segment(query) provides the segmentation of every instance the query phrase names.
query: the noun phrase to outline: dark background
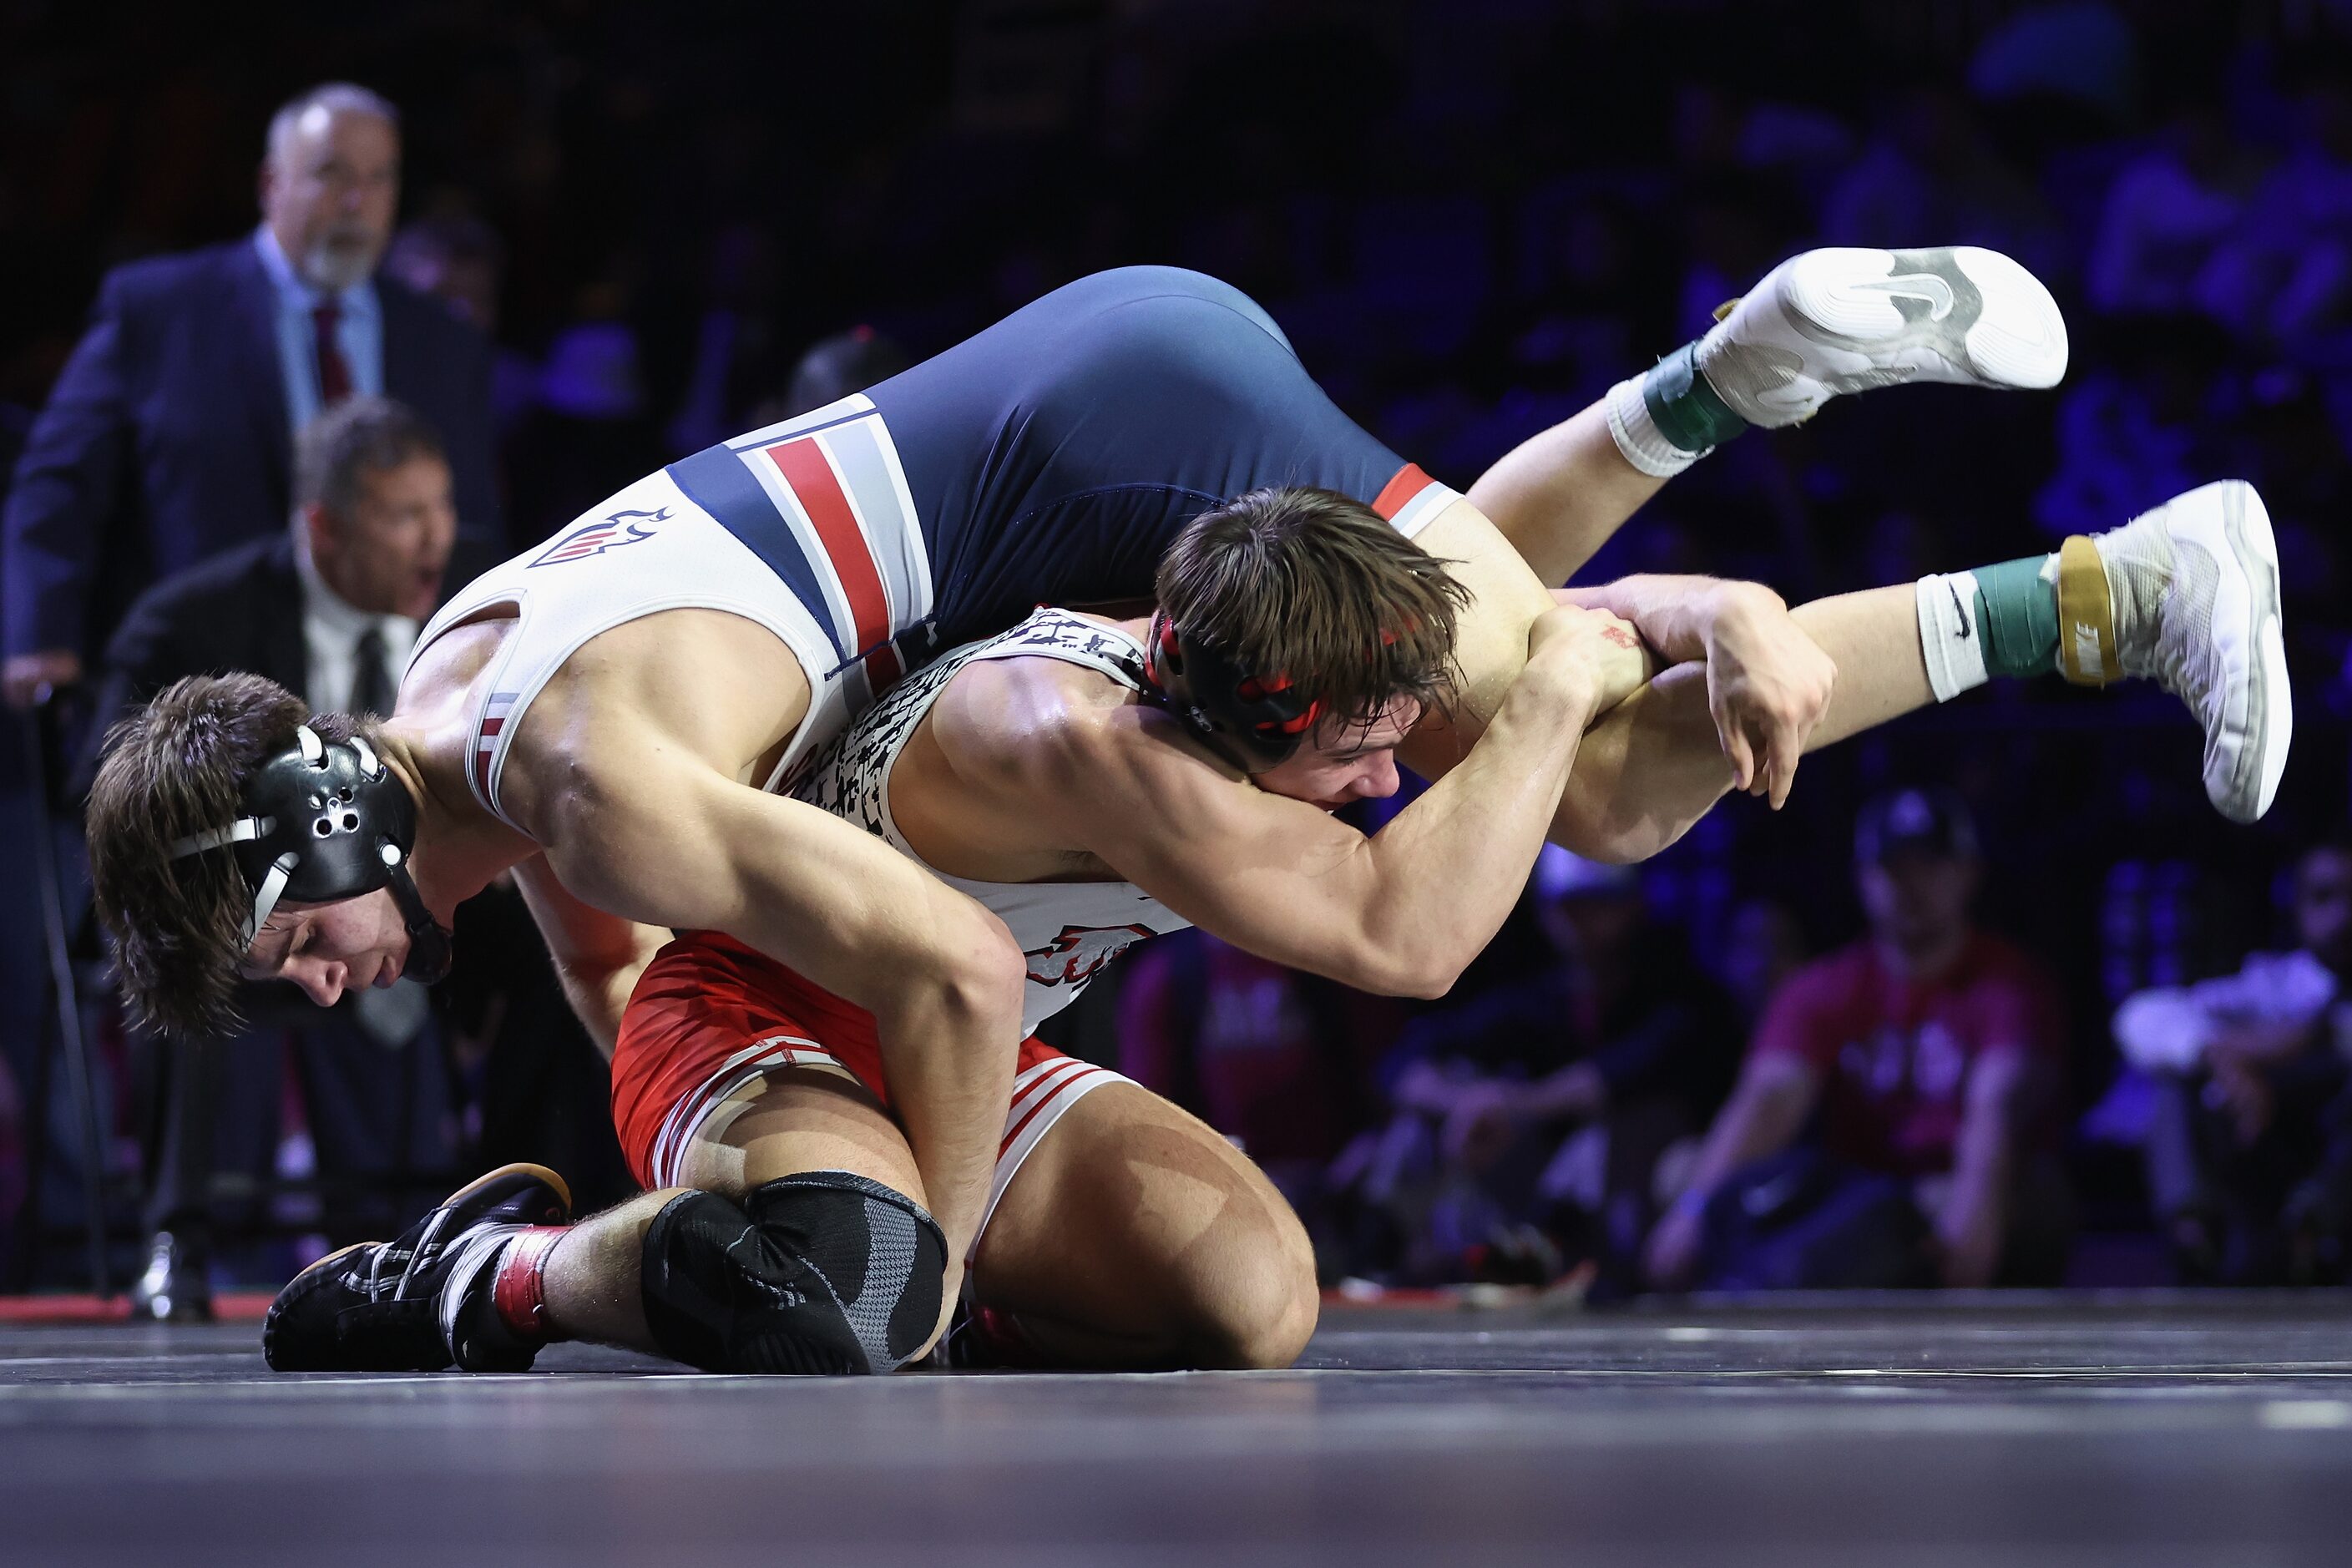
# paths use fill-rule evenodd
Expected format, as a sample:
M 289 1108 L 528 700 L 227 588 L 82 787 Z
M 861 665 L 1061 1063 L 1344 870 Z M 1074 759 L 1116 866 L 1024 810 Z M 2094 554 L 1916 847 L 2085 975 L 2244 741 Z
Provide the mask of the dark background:
M 1896 781 L 1948 782 L 1979 812 L 1990 860 L 1984 912 L 2058 973 L 2072 1004 L 2078 1107 L 2114 1072 L 2105 1018 L 2134 985 L 2210 973 L 2278 938 L 2279 871 L 2347 802 L 2342 433 L 2352 417 L 2352 287 L 2328 291 L 2327 247 L 2352 246 L 2352 122 L 2342 6 L 2143 3 L 2058 6 L 1906 0 L 1860 5 L 1204 0 L 865 0 L 852 5 L 364 4 L 279 9 L 0 0 L 0 412 L 20 432 L 71 347 L 107 266 L 249 231 L 265 122 L 275 105 L 313 81 L 350 78 L 385 93 L 404 111 L 404 216 L 472 216 L 503 241 L 500 408 L 510 518 L 518 548 L 644 470 L 745 426 L 815 338 L 867 323 L 920 357 L 1087 270 L 1146 260 L 1200 267 L 1261 298 L 1342 406 L 1406 456 L 1453 485 L 1706 326 L 1708 310 L 1807 245 L 1971 242 L 2010 250 L 2048 279 L 2070 318 L 2074 361 L 2059 394 L 1997 396 L 1935 386 L 1840 402 L 1807 428 L 1744 439 L 1679 479 L 1585 575 L 1695 569 L 1761 578 L 1794 599 L 2042 551 L 2205 479 L 2240 475 L 2262 485 L 2286 554 L 2299 734 L 2278 807 L 2255 829 L 2227 828 L 2203 802 L 2195 728 L 2152 689 L 2084 694 L 2050 681 L 1997 686 L 1807 762 L 1785 813 L 1733 800 L 1648 870 L 1652 902 L 1689 925 L 1704 957 L 1739 900 L 1764 895 L 1795 910 L 1817 950 L 1856 931 L 1848 837 L 1858 799 Z M 2206 260 L 2234 244 L 2254 254 L 2255 287 L 2200 291 Z M 2168 159 L 2199 181 L 2195 202 L 2130 188 Z M 1517 927 L 1467 983 L 1526 963 L 1531 939 Z M 2283 314 L 2287 278 L 2316 278 L 2315 301 Z M 38 983 L 33 954 L 8 954 L 8 984 Z M 2134 213 L 2158 239 L 2116 250 Z

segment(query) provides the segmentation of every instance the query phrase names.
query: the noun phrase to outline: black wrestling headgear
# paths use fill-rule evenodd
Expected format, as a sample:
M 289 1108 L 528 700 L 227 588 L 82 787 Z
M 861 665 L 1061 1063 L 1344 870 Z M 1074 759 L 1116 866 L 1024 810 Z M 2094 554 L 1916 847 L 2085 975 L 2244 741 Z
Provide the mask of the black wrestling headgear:
M 1252 774 L 1267 771 L 1290 757 L 1310 732 L 1321 712 L 1321 701 L 1301 694 L 1286 673 L 1262 677 L 1245 670 L 1218 646 L 1189 636 L 1164 615 L 1155 614 L 1147 652 L 1147 668 L 1167 707 L 1207 743 Z
M 227 826 L 182 838 L 173 845 L 173 859 L 228 847 L 256 897 L 244 933 L 248 945 L 281 898 L 324 904 L 390 888 L 412 943 L 402 973 L 425 984 L 445 977 L 452 961 L 450 936 L 433 919 L 406 869 L 416 832 L 415 805 L 405 786 L 362 737 L 330 744 L 306 724 L 298 727 L 296 745 L 262 763 L 246 782 L 240 797 L 245 815 Z

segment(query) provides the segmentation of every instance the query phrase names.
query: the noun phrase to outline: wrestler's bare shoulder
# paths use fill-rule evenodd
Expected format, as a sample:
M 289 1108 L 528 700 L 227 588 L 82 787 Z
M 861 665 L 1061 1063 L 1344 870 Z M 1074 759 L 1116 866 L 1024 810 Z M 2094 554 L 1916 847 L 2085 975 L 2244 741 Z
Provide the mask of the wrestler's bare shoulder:
M 1020 791 L 1033 786 L 1058 787 L 1139 742 L 1165 721 L 1133 688 L 1093 668 L 1040 655 L 974 661 L 958 671 L 936 701 L 921 725 L 967 784 L 995 780 Z
M 1118 873 L 1087 848 L 1072 805 L 1078 798 L 1114 809 L 1132 794 L 1141 810 L 1148 800 L 1118 761 L 1121 753 L 1150 748 L 1166 753 L 1172 733 L 1169 721 L 1131 688 L 1091 668 L 1048 657 L 1017 657 L 972 662 L 955 673 L 892 764 L 890 796 L 895 824 L 926 862 L 950 875 L 1003 882 L 1116 879 Z
M 516 793 L 511 809 L 526 821 L 531 776 L 551 762 L 569 772 L 587 759 L 658 737 L 747 782 L 766 773 L 807 710 L 810 689 L 807 675 L 782 640 L 754 622 L 721 610 L 682 608 L 656 612 L 604 630 L 572 652 L 530 702 L 512 744 L 504 776 Z M 493 613 L 470 619 L 441 634 L 422 653 L 403 688 L 402 709 L 463 751 L 487 683 L 497 679 L 502 648 L 521 625 L 511 613 Z

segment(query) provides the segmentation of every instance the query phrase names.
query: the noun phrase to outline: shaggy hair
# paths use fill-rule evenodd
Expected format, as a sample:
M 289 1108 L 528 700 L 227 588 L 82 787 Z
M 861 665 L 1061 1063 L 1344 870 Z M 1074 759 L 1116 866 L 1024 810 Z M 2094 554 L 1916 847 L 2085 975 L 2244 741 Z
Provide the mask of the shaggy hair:
M 1344 721 L 1366 725 L 1401 700 L 1445 712 L 1454 694 L 1456 617 L 1469 595 L 1440 561 L 1401 535 L 1367 505 L 1319 488 L 1255 489 L 1192 520 L 1168 548 L 1157 571 L 1159 606 L 1190 636 L 1211 641 L 1248 671 L 1287 676 L 1300 691 Z
M 110 730 L 88 803 L 86 823 L 96 909 L 110 942 L 121 994 L 134 1025 L 173 1036 L 220 1035 L 240 1026 L 234 1001 L 254 892 L 227 847 L 174 859 L 170 847 L 179 838 L 229 824 L 240 815 L 242 784 L 257 765 L 295 744 L 297 727 L 305 722 L 331 743 L 373 728 L 341 714 L 311 715 L 302 699 L 258 675 L 183 678 Z

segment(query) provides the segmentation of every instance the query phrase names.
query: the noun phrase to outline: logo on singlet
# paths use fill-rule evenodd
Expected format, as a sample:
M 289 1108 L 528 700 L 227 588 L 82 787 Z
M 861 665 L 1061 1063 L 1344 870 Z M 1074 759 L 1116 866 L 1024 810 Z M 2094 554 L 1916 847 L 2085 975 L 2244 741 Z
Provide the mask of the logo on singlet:
M 1137 942 L 1154 935 L 1152 929 L 1139 923 L 1104 928 L 1067 926 L 1050 942 L 1026 952 L 1028 979 L 1043 985 L 1083 985 L 1102 967 Z
M 655 531 L 651 525 L 667 521 L 671 516 L 668 507 L 653 511 L 620 510 L 595 522 L 584 524 L 562 536 L 529 565 L 533 568 L 583 559 L 653 537 Z

